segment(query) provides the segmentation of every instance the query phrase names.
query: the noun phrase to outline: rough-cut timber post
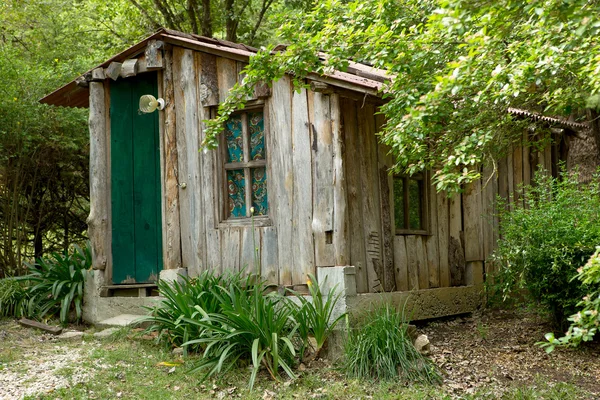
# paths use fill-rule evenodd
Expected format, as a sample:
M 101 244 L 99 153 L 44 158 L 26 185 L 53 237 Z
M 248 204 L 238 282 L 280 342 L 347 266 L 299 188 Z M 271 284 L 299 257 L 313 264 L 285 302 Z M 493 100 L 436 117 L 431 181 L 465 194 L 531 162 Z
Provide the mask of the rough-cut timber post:
M 349 238 L 347 206 L 346 181 L 343 159 L 344 153 L 343 134 L 341 124 L 340 102 L 338 94 L 332 94 L 330 98 L 330 104 L 332 125 L 333 143 L 333 162 L 334 188 L 333 192 L 334 202 L 334 225 L 333 240 L 335 256 L 335 265 L 341 266 L 348 265 L 350 261 L 348 243 L 349 245 Z
M 174 87 L 172 67 L 172 54 L 169 50 L 165 52 L 163 79 L 163 94 L 165 102 L 164 117 L 163 145 L 164 153 L 164 176 L 165 208 L 164 212 L 166 225 L 164 235 L 165 239 L 164 248 L 164 269 L 176 269 L 181 267 L 181 247 L 179 205 L 178 168 L 178 162 L 176 136 L 176 116 L 174 96 Z
M 105 94 L 103 84 L 99 82 L 90 82 L 89 89 L 90 93 L 89 104 L 90 159 L 90 213 L 87 220 L 88 226 L 88 232 L 92 249 L 93 269 L 105 270 L 107 263 L 108 242 L 110 235 L 108 228 L 108 198 L 109 189 L 108 185 L 107 170 L 110 160 L 108 160 L 106 130 L 106 119 Z

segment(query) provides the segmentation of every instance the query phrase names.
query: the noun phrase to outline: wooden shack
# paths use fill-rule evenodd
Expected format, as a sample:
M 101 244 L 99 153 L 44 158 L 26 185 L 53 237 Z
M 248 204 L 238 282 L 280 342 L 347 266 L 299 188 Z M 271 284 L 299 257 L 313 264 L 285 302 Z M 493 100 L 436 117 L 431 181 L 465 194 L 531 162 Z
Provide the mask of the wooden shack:
M 41 102 L 59 106 L 89 107 L 91 211 L 88 222 L 93 251 L 93 277 L 86 286 L 86 320 L 94 322 L 119 314 L 132 313 L 155 296 L 157 280 L 178 273 L 196 277 L 202 270 L 241 270 L 262 275 L 271 284 L 303 291 L 309 275 L 341 271 L 349 307 L 357 307 L 375 299 L 402 302 L 410 292 L 416 319 L 469 312 L 480 304 L 480 290 L 497 237 L 497 221 L 492 217 L 496 194 L 507 197 L 522 183 L 528 183 L 538 163 L 551 171 L 559 157 L 558 144 L 539 152 L 517 147 L 498 167 L 498 175 L 485 168 L 482 180 L 467 187 L 463 193 L 450 198 L 431 187 L 428 174 L 406 177 L 389 174 L 393 161 L 386 148 L 377 141 L 377 133 L 384 121 L 376 112 L 383 102 L 379 92 L 386 77 L 386 72 L 352 62 L 346 72 L 307 76 L 312 89 L 295 92 L 289 77 L 256 89 L 246 108 L 232 115 L 217 151 L 198 152 L 203 138 L 203 121 L 212 117 L 232 86 L 242 78 L 241 71 L 256 50 L 243 45 L 163 29 L 45 97 Z M 165 109 L 148 114 L 139 113 L 139 98 L 146 93 L 165 100 Z

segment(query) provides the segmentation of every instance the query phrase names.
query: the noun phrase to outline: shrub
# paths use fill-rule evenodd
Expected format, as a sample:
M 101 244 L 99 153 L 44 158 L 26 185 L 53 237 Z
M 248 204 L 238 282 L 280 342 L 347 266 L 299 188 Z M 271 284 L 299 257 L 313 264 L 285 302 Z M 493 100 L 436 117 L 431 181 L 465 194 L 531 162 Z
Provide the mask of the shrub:
M 256 376 L 261 366 L 265 367 L 274 379 L 279 380 L 279 368 L 281 367 L 290 378 L 295 378 L 292 368 L 296 352 L 292 341 L 297 327 L 292 318 L 292 309 L 282 304 L 284 298 L 275 292 L 265 295 L 265 283 L 259 282 L 250 290 L 246 290 L 231 282 L 227 291 L 213 288 L 214 296 L 219 299 L 221 309 L 219 313 L 208 313 L 197 305 L 199 319 L 183 318 L 188 322 L 199 327 L 202 332 L 199 338 L 191 340 L 183 345 L 202 344 L 205 348 L 203 355 L 192 371 L 207 370 L 206 376 L 211 376 L 229 369 L 240 359 L 252 360 L 252 372 L 249 383 L 251 390 L 254 384 Z
M 345 358 L 343 369 L 349 377 L 362 379 L 395 380 L 399 378 L 406 382 L 435 383 L 441 382 L 441 377 L 434 364 L 416 350 L 407 332 L 408 324 L 402 314 L 388 304 L 370 312 L 366 318 L 363 326 L 350 333 L 344 349 Z
M 13 278 L 7 278 L 3 279 L 0 279 L 0 317 L 20 317 L 25 315 L 25 305 L 27 301 L 27 293 L 20 282 Z
M 557 326 L 565 326 L 567 316 L 575 313 L 577 304 L 585 293 L 579 283 L 573 281 L 579 267 L 583 265 L 593 252 L 595 247 L 600 241 L 600 192 L 599 188 L 600 180 L 597 175 L 589 185 L 579 184 L 577 174 L 569 175 L 563 171 L 559 179 L 537 174 L 532 185 L 525 188 L 525 208 L 518 206 L 509 211 L 504 203 L 500 200 L 500 239 L 494 258 L 500 267 L 493 286 L 506 299 L 524 287 L 532 299 L 547 309 L 551 314 Z
M 577 305 L 581 309 L 575 314 L 572 315 L 567 319 L 572 323 L 564 337 L 556 339 L 553 333 L 546 334 L 547 342 L 538 343 L 545 347 L 547 352 L 551 352 L 556 346 L 577 346 L 584 342 L 591 341 L 600 328 L 600 247 L 597 247 L 596 251 L 585 266 L 578 269 L 576 277 L 588 292 Z
M 320 285 L 312 274 L 309 274 L 308 286 L 311 297 L 310 300 L 298 293 L 293 291 L 289 291 L 296 296 L 300 303 L 299 306 L 289 299 L 288 303 L 292 310 L 292 314 L 294 318 L 298 323 L 298 332 L 302 341 L 302 345 L 300 351 L 300 357 L 303 357 L 306 348 L 309 342 L 309 336 L 314 337 L 316 344 L 316 349 L 314 349 L 314 357 L 317 357 L 331 333 L 340 320 L 345 317 L 345 313 L 338 316 L 332 320 L 334 309 L 342 294 L 341 292 L 336 292 L 336 287 L 332 287 L 324 298 L 321 287 L 325 282 Z
M 181 277 L 182 282 L 159 281 L 158 288 L 164 299 L 159 306 L 151 308 L 146 307 L 150 314 L 138 319 L 135 323 L 151 322 L 147 331 L 159 331 L 159 340 L 165 339 L 170 344 L 179 347 L 191 339 L 201 336 L 204 328 L 188 321 L 199 315 L 198 307 L 206 313 L 220 313 L 222 304 L 219 295 L 226 291 L 232 284 L 237 288 L 244 288 L 251 287 L 254 278 L 243 278 L 240 273 L 219 275 L 215 275 L 213 271 L 205 271 L 195 278 Z M 189 350 L 195 351 L 199 350 L 198 346 L 192 346 Z
M 58 312 L 61 323 L 66 324 L 69 320 L 69 314 L 71 310 L 75 310 L 75 320 L 80 322 L 82 315 L 82 308 L 84 283 L 87 271 L 91 266 L 91 250 L 89 243 L 84 248 L 74 245 L 72 253 L 67 252 L 63 254 L 55 253 L 49 258 L 40 258 L 33 264 L 27 264 L 29 274 L 14 279 L 25 282 L 28 297 L 26 314 L 30 317 L 41 318 L 54 315 Z

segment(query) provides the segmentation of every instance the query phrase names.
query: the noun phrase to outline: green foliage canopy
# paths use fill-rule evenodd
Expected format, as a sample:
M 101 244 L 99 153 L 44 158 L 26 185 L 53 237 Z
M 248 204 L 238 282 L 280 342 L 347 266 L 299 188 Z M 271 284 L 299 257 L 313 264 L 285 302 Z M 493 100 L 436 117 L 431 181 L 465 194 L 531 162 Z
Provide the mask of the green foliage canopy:
M 287 15 L 279 30 L 282 40 L 289 45 L 284 51 L 271 54 L 272 48 L 266 48 L 253 58 L 248 68 L 245 85 L 232 91 L 230 97 L 220 108 L 220 116 L 208 124 L 208 135 L 203 145 L 208 148 L 216 147 L 216 139 L 229 113 L 243 105 L 243 98 L 257 81 L 277 79 L 286 73 L 293 73 L 295 84 L 302 85 L 308 72 L 326 74 L 334 69 L 344 70 L 349 59 L 365 62 L 389 71 L 393 78 L 385 88 L 383 96 L 390 101 L 380 109 L 388 117 L 381 139 L 391 147 L 397 159 L 396 170 L 407 173 L 431 169 L 438 189 L 458 190 L 460 185 L 480 178 L 479 164 L 499 157 L 510 144 L 521 139 L 524 124 L 513 120 L 507 113 L 507 107 L 521 107 L 549 114 L 578 117 L 577 113 L 586 108 L 597 108 L 600 101 L 600 45 L 597 39 L 600 29 L 600 5 L 598 1 L 578 0 L 481 1 L 463 0 L 377 0 L 319 1 L 309 13 L 298 15 Z M 325 61 L 318 59 L 320 50 L 329 55 Z

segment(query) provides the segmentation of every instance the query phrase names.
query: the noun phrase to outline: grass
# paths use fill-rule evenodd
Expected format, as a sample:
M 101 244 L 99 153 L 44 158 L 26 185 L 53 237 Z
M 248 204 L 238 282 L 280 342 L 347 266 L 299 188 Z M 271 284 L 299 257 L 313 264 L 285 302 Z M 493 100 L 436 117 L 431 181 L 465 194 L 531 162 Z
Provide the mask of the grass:
M 58 389 L 50 393 L 26 397 L 26 399 L 154 399 L 193 399 L 238 398 L 243 400 L 268 399 L 269 392 L 276 393 L 277 400 L 313 399 L 379 399 L 383 400 L 410 399 L 452 399 L 442 386 L 417 385 L 406 386 L 398 382 L 381 382 L 347 379 L 337 370 L 322 364 L 299 373 L 298 379 L 279 383 L 272 381 L 264 369 L 258 374 L 253 392 L 247 389 L 247 382 L 251 372 L 248 368 L 234 369 L 213 379 L 202 381 L 203 373 L 189 374 L 193 359 L 182 365 L 178 357 L 150 340 L 144 340 L 130 331 L 124 330 L 99 343 L 86 334 L 84 342 L 73 342 L 61 343 L 40 341 L 38 332 L 31 330 L 20 330 L 18 335 L 4 325 L 0 325 L 0 329 L 12 332 L 6 340 L 0 341 L 0 357 L 8 360 L 6 368 L 10 368 L 13 361 L 29 360 L 34 363 L 39 357 L 50 357 L 58 351 L 56 346 L 82 349 L 84 356 L 80 361 L 58 367 L 53 373 L 64 376 L 79 368 L 85 369 L 92 377 L 84 383 L 71 382 L 70 387 Z M 570 400 L 591 398 L 572 384 L 559 384 L 551 386 L 542 381 L 535 382 L 529 388 L 514 388 L 500 399 L 561 399 Z M 461 397 L 474 400 L 499 398 L 490 389 Z M 23 369 L 23 380 L 33 378 Z M 12 348 L 17 358 L 7 356 Z M 29 332 L 29 337 L 22 337 L 21 332 Z M 25 368 L 22 364 L 14 368 Z

